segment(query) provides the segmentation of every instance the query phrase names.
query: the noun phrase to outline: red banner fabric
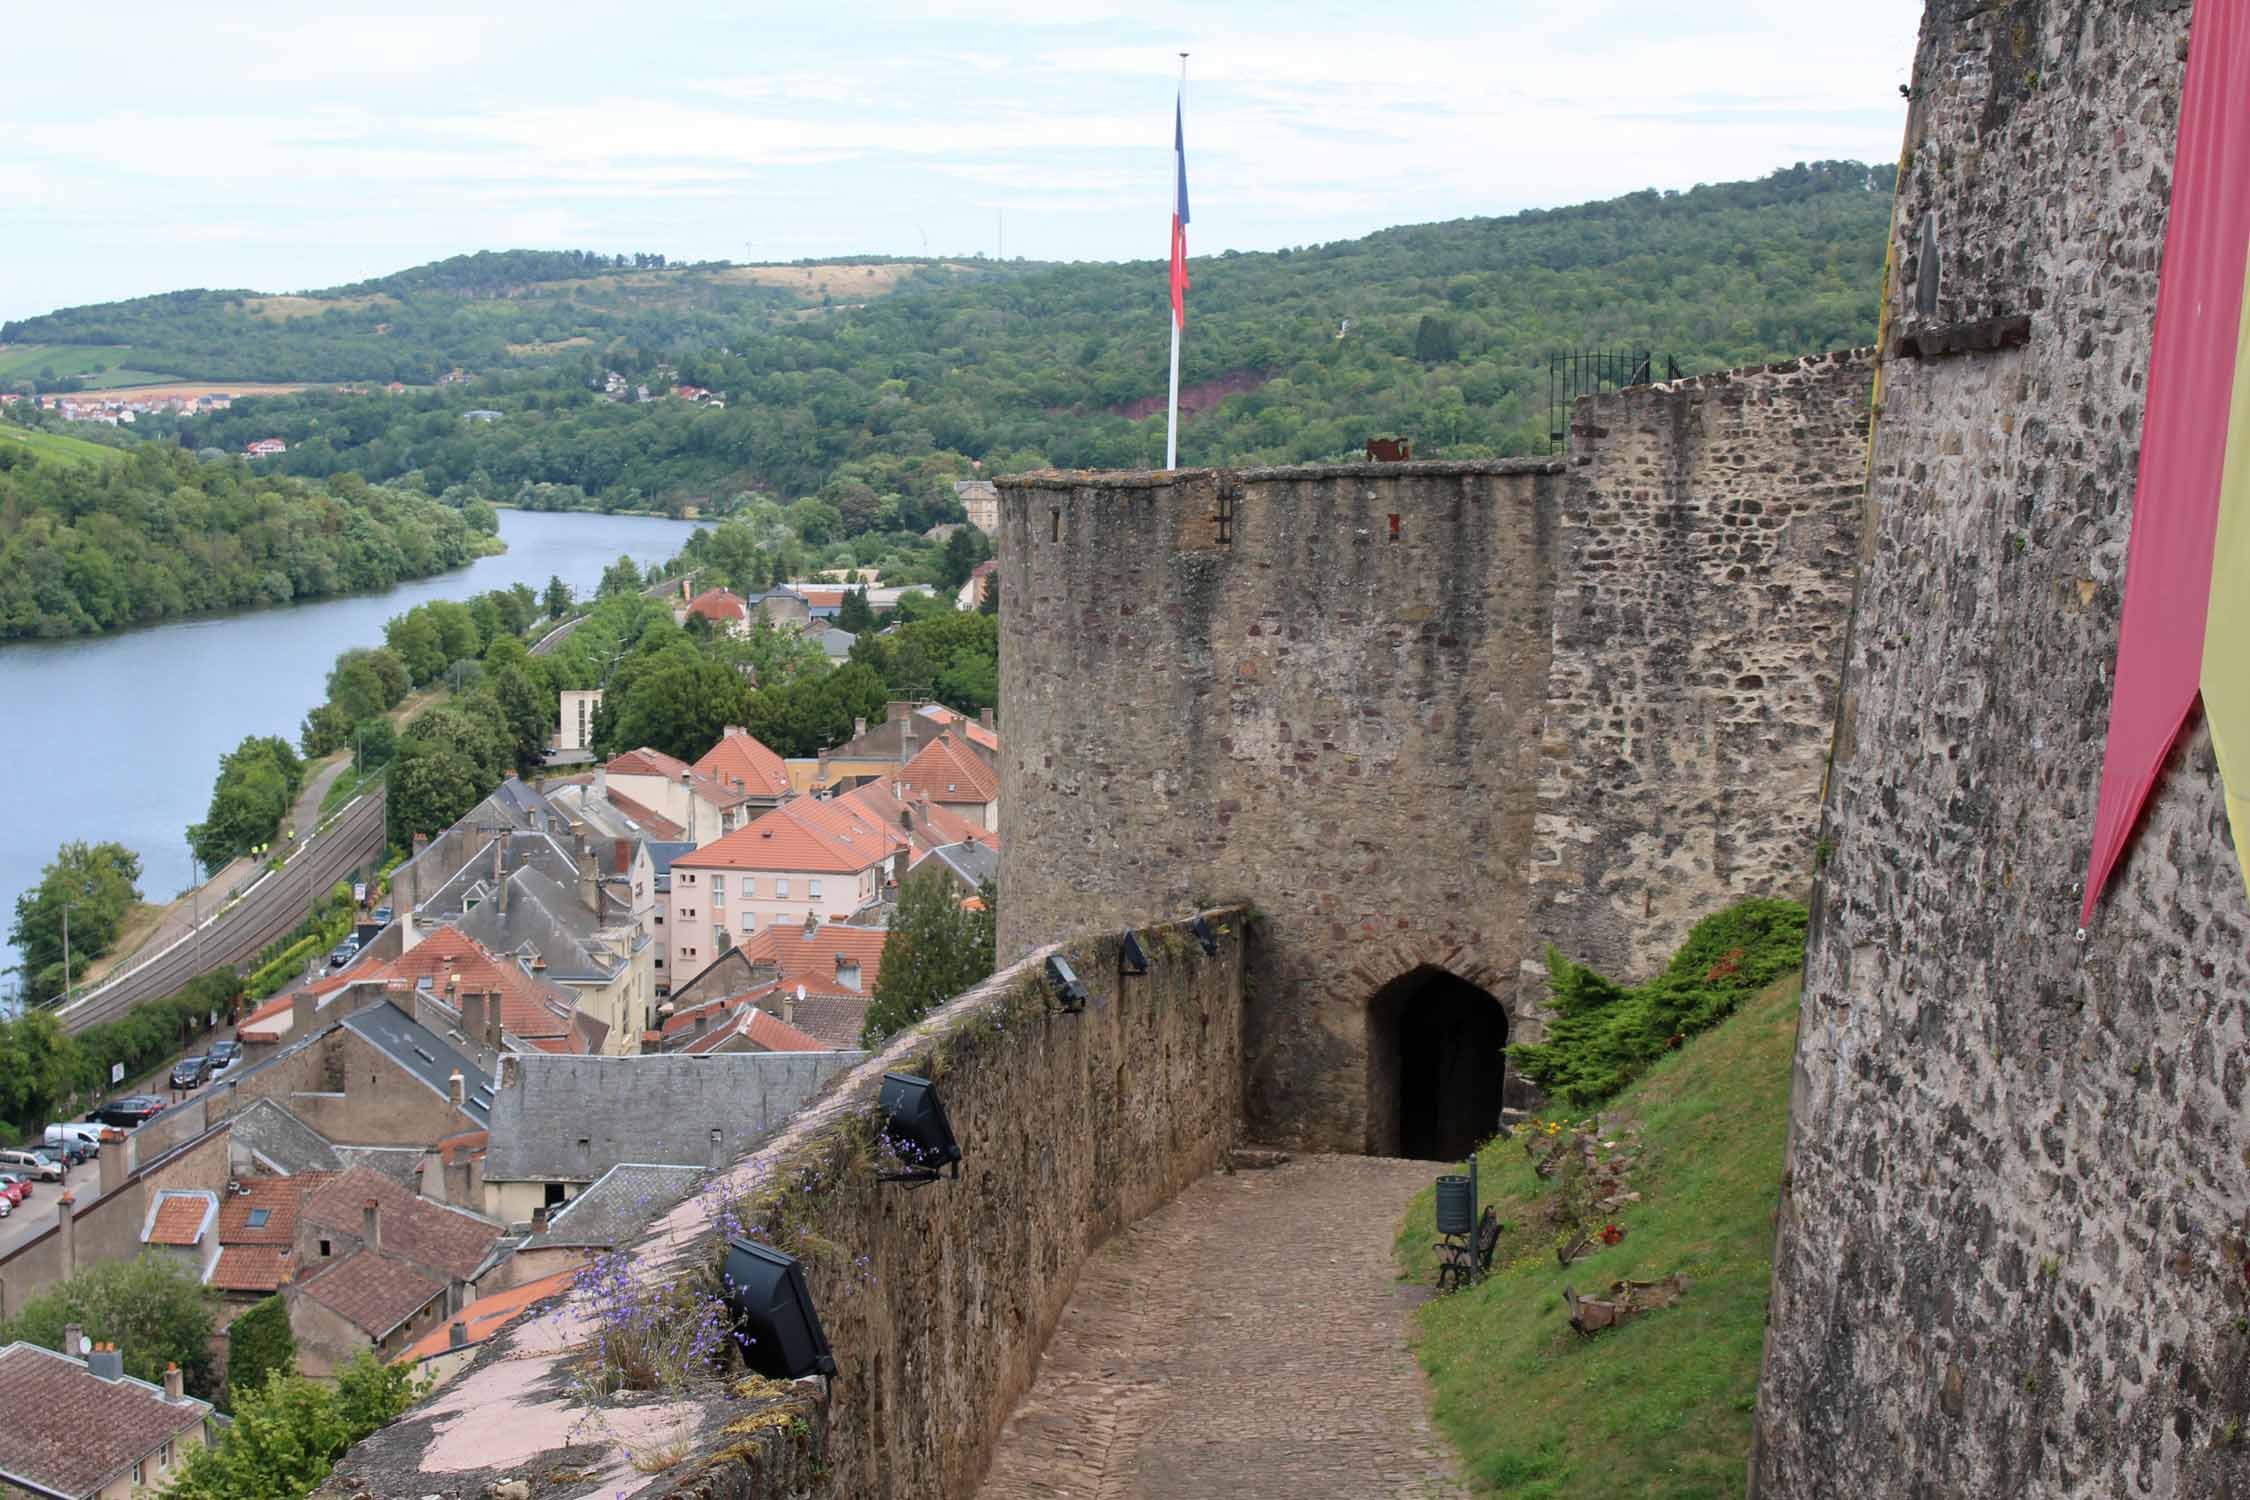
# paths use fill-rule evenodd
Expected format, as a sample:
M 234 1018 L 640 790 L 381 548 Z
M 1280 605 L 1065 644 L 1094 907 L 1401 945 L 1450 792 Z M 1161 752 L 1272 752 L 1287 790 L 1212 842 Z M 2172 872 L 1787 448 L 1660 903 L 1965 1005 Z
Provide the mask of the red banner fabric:
M 2080 923 L 2088 922 L 2197 695 L 2212 582 L 2212 560 L 2244 296 L 2245 253 L 2250 247 L 2250 0 L 2196 0 L 2155 323 L 2108 737 Z

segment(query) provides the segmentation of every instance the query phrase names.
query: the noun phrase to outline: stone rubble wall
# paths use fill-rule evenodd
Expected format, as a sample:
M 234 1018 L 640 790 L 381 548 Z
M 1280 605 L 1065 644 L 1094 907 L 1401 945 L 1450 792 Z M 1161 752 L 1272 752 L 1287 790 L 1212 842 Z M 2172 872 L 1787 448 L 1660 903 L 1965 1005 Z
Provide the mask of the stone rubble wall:
M 1091 998 L 1075 1016 L 1053 1009 L 1040 949 L 949 1004 L 843 1077 L 773 1137 L 657 1218 L 628 1250 L 636 1296 L 715 1285 L 726 1236 L 753 1227 L 805 1260 L 810 1289 L 839 1368 L 830 1394 L 816 1381 L 726 1383 L 587 1400 L 581 1373 L 604 1331 L 571 1299 L 509 1326 L 452 1383 L 352 1451 L 320 1492 L 325 1500 L 481 1500 L 520 1483 L 543 1500 L 920 1496 L 969 1500 L 1088 1258 L 1110 1237 L 1220 1166 L 1237 1135 L 1245 956 L 1252 928 L 1239 908 L 1206 911 L 1219 951 L 1208 957 L 1179 920 L 1141 929 L 1152 972 L 1120 976 L 1116 934 L 1102 932 L 1062 945 Z M 931 1076 L 965 1155 L 959 1177 L 915 1188 L 877 1182 L 876 1102 L 886 1070 Z
M 1573 411 L 1570 469 L 1557 530 L 1552 663 L 1538 777 L 1530 924 L 1535 939 L 1623 980 L 1657 972 L 1693 925 L 1725 901 L 1756 896 L 1805 898 L 1815 857 L 1821 781 L 1830 743 L 1858 541 L 1874 351 L 1856 350 L 1583 397 Z M 1537 952 L 1523 955 L 1525 1002 L 1544 995 L 1546 966 Z
M 1852 1494 L 2217 1497 L 2250 1491 L 2250 1311 L 2250 915 L 2207 732 L 2190 727 L 2082 943 L 2075 932 L 2102 765 L 2190 7 L 2178 0 L 1933 0 L 1923 22 L 1894 238 L 1897 257 L 1860 583 L 1824 831 L 1832 846 L 1815 897 L 1750 1495 L 1760 1500 Z M 2028 343 L 1908 358 L 1895 345 L 1966 322 L 2028 316 Z

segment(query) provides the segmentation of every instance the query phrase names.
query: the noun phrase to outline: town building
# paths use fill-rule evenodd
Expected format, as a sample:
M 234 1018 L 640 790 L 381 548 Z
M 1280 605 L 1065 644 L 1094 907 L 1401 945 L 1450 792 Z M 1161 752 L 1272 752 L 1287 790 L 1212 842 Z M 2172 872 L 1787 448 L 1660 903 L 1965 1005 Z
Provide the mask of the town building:
M 561 690 L 559 723 L 556 745 L 557 753 L 566 756 L 591 755 L 593 718 L 603 702 L 602 689 L 582 690 Z
M 336 1175 L 304 1199 L 298 1215 L 295 1261 L 302 1271 L 286 1292 L 301 1372 L 318 1377 L 331 1374 L 364 1348 L 385 1359 L 395 1356 L 468 1302 L 477 1280 L 497 1267 L 502 1227 L 468 1210 L 423 1199 L 391 1178 L 363 1167 Z
M 714 630 L 739 637 L 749 635 L 750 605 L 741 597 L 723 587 L 706 591 L 676 605 L 673 611 L 675 623 L 684 626 L 693 618 L 700 618 L 708 622 Z
M 672 860 L 668 926 L 675 976 L 701 967 L 738 942 L 775 923 L 838 922 L 882 896 L 887 882 L 905 874 L 911 846 L 906 836 L 853 806 L 800 798 L 776 808 L 731 835 Z
M 786 761 L 792 788 L 802 795 L 849 788 L 871 780 L 892 778 L 894 771 L 912 761 L 937 734 L 952 729 L 988 767 L 997 767 L 1000 740 L 989 709 L 974 719 L 935 701 L 891 700 L 881 721 L 855 720 L 852 737 L 814 757 Z
M 997 535 L 1000 497 L 994 481 L 984 479 L 955 481 L 954 492 L 967 513 L 968 522 L 989 536 Z
M 750 1005 L 764 1008 L 786 1025 L 833 1049 L 858 1047 L 868 1007 L 879 979 L 887 931 L 880 928 L 841 924 L 808 924 L 792 927 L 771 925 L 685 980 L 666 1009 L 663 1049 L 679 1050 Z
M 966 739 L 949 730 L 941 733 L 889 779 L 894 798 L 927 799 L 933 806 L 942 808 L 988 831 L 998 832 L 1000 791 L 998 773 L 970 748 Z
M 170 1483 L 187 1454 L 211 1440 L 212 1404 L 185 1394 L 178 1367 L 167 1369 L 162 1386 L 123 1374 L 123 1352 L 106 1346 L 75 1356 L 19 1340 L 0 1349 L 0 1493 L 50 1500 L 124 1500 L 158 1491 Z M 84 1345 L 81 1329 L 73 1324 L 65 1331 L 65 1344 Z
M 686 763 L 646 746 L 615 757 L 596 775 L 595 788 L 614 802 L 635 804 L 663 818 L 682 836 L 700 845 L 714 842 L 777 803 L 782 795 L 767 789 L 753 790 L 747 776 L 722 778 L 697 772 Z

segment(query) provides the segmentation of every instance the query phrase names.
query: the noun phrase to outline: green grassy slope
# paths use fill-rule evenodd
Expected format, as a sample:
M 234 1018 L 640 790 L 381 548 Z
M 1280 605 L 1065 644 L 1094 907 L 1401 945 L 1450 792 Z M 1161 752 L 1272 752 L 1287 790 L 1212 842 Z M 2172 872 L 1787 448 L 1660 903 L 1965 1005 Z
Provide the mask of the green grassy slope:
M 1760 1359 L 1800 985 L 1794 976 L 1769 988 L 1725 1022 L 1664 1059 L 1603 1113 L 1640 1124 L 1640 1163 L 1628 1175 L 1643 1199 L 1614 1216 L 1628 1233 L 1621 1243 L 1561 1269 L 1539 1204 L 1552 1187 L 1535 1177 L 1519 1140 L 1498 1141 L 1479 1156 L 1484 1195 L 1511 1225 L 1486 1283 L 1427 1304 L 1418 1312 L 1417 1351 L 1432 1380 L 1437 1423 L 1457 1447 L 1479 1492 L 1523 1500 L 1736 1497 L 1742 1492 Z M 1678 1271 L 1693 1279 L 1682 1302 L 1584 1341 L 1568 1327 L 1563 1288 L 1597 1296 L 1616 1278 L 1653 1280 Z M 1401 1266 L 1410 1280 L 1431 1281 L 1433 1193 L 1426 1189 L 1409 1209 L 1397 1243 Z
M 119 462 L 126 456 L 123 450 L 64 434 L 31 430 L 0 420 L 0 443 L 61 463 L 79 465 Z

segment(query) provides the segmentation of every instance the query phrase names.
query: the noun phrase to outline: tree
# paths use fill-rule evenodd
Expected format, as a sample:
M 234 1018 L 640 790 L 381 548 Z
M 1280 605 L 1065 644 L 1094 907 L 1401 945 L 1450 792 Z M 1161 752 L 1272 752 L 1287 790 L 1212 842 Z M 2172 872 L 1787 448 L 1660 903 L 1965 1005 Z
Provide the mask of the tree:
M 997 616 L 1000 608 L 1000 583 L 996 573 L 987 580 L 983 596 L 978 603 L 978 613 L 989 616 Z
M 948 589 L 958 591 L 968 580 L 976 566 L 986 559 L 987 548 L 982 532 L 973 526 L 964 525 L 947 537 L 943 554 L 943 577 Z
M 1415 359 L 1424 364 L 1451 363 L 1459 358 L 1456 333 L 1452 321 L 1427 313 L 1421 319 L 1417 328 L 1414 345 Z
M 647 657 L 635 657 L 621 664 L 605 694 L 604 707 L 611 709 L 603 748 L 629 749 L 644 745 L 688 761 L 698 758 L 719 739 L 726 724 L 744 724 L 754 694 L 748 682 L 736 669 L 684 642 Z
M 261 1301 L 235 1319 L 228 1329 L 227 1397 L 230 1409 L 238 1408 L 246 1396 L 261 1389 L 272 1375 L 286 1377 L 296 1374 L 296 1348 L 284 1299 L 276 1294 Z
M 868 602 L 863 588 L 850 588 L 845 591 L 836 623 L 837 628 L 856 635 L 876 628 L 874 613 Z
M 60 993 L 63 987 L 64 909 L 68 904 L 70 951 L 79 967 L 111 946 L 140 895 L 136 882 L 142 869 L 138 857 L 119 843 L 66 842 L 43 871 L 38 884 L 17 898 L 10 939 L 21 957 L 19 966 L 30 999 L 39 1003 Z
M 370 771 L 386 765 L 395 757 L 399 737 L 396 729 L 387 717 L 378 716 L 356 726 L 352 741 L 361 771 Z
M 600 597 L 608 597 L 615 594 L 638 592 L 643 583 L 640 571 L 630 556 L 621 555 L 617 560 L 606 568 L 599 583 L 597 592 Z
M 572 592 L 569 586 L 559 575 L 551 575 L 542 597 L 545 611 L 548 617 L 559 620 L 568 613 L 573 603 Z
M 51 1011 L 33 1008 L 21 1012 L 12 1020 L 0 1020 L 0 1120 L 11 1121 L 28 1134 L 56 1115 L 59 1106 L 74 1091 L 79 1060 L 74 1040 L 63 1031 Z
M 384 631 L 387 645 L 407 666 L 414 685 L 427 685 L 442 676 L 449 661 L 435 620 L 425 609 L 419 607 L 389 621 Z
M 0 1344 L 17 1339 L 59 1350 L 66 1324 L 80 1323 L 87 1338 L 116 1344 L 122 1350 L 125 1373 L 160 1385 L 167 1364 L 177 1363 L 189 1393 L 211 1400 L 217 1392 L 209 1341 L 215 1326 L 216 1297 L 179 1261 L 151 1252 L 137 1259 L 101 1261 L 28 1299 L 15 1319 L 0 1324 Z
M 863 1028 L 862 1046 L 873 1048 L 991 975 L 994 965 L 997 894 L 989 881 L 979 889 L 983 910 L 966 909 L 959 883 L 935 860 L 909 875 L 901 889 L 898 908 L 883 947 L 880 973 Z
M 401 753 L 389 772 L 386 806 L 390 842 L 401 847 L 411 847 L 414 833 L 435 835 L 459 820 L 487 794 L 492 782 L 481 776 L 474 762 L 459 751 L 425 745 L 409 736 L 401 745 Z
M 206 820 L 188 829 L 191 846 L 200 862 L 214 868 L 243 852 L 271 840 L 301 786 L 303 763 L 285 741 L 273 736 L 249 736 L 223 759 Z
M 294 1374 L 277 1375 L 259 1386 L 242 1390 L 234 1405 L 233 1422 L 214 1444 L 188 1450 L 178 1476 L 167 1491 L 167 1500 L 296 1500 L 312 1492 L 353 1444 L 399 1417 L 426 1389 L 409 1367 L 380 1365 L 370 1351 L 362 1350 L 338 1373 L 335 1385 Z

